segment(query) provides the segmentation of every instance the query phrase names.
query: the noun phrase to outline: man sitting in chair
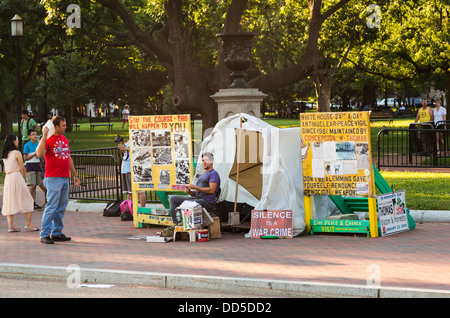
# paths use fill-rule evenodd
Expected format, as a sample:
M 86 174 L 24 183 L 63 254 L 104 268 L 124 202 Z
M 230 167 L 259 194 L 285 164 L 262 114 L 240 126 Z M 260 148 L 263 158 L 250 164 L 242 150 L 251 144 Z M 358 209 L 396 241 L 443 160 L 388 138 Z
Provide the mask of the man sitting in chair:
M 175 195 L 169 196 L 170 212 L 174 223 L 177 224 L 181 223 L 181 215 L 176 215 L 176 208 L 180 206 L 185 200 L 194 201 L 198 203 L 207 210 L 211 209 L 215 202 L 217 193 L 220 188 L 220 176 L 213 168 L 213 154 L 206 152 L 202 154 L 202 165 L 205 171 L 205 172 L 199 175 L 196 185 L 190 184 L 184 191 L 191 196 L 189 197 L 182 195 Z

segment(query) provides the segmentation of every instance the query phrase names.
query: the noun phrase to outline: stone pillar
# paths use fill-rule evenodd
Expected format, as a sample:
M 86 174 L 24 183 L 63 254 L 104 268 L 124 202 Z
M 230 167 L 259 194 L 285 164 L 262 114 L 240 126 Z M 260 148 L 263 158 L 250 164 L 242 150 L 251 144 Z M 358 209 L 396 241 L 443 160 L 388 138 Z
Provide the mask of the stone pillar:
M 260 118 L 260 111 L 261 103 L 267 95 L 255 88 L 228 88 L 224 89 L 221 89 L 215 94 L 210 97 L 215 100 L 218 105 L 218 121 L 238 113 L 246 113 L 258 118 Z

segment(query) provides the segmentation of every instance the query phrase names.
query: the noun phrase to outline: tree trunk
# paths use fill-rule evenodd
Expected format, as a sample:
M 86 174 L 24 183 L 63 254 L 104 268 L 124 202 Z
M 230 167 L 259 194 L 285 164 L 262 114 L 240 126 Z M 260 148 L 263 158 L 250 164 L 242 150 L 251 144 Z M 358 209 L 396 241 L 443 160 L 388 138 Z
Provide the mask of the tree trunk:
M 347 111 L 349 109 L 350 101 L 350 96 L 346 94 L 342 94 L 344 95 L 340 95 L 342 102 L 342 111 Z
M 311 76 L 315 86 L 315 90 L 318 104 L 317 107 L 317 112 L 329 112 L 330 110 L 331 84 L 331 80 L 327 72 L 323 72 L 323 74 L 319 74 Z
M 0 107 L 0 118 L 1 130 L 1 134 L 0 139 L 4 140 L 8 134 L 13 133 L 13 125 L 12 117 L 11 104 L 7 102 Z
M 447 114 L 449 113 L 450 97 L 450 72 L 446 72 L 447 78 L 446 80 L 444 92 L 445 92 L 446 106 Z M 449 115 L 447 115 L 447 120 L 449 120 Z M 444 105 L 441 106 L 444 107 Z
M 73 114 L 73 110 L 72 112 L 73 107 L 69 105 L 66 105 L 64 108 L 64 118 L 66 119 L 66 123 L 67 127 L 66 132 L 72 132 Z
M 375 86 L 365 85 L 363 89 L 362 104 L 363 107 L 368 105 L 372 108 L 374 109 L 377 105 L 376 100 L 376 88 Z

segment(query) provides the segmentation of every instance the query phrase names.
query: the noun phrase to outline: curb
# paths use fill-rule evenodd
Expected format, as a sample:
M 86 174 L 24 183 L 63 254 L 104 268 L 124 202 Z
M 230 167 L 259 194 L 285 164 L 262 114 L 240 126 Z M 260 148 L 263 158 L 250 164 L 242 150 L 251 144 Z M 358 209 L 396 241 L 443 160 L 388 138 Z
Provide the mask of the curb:
M 103 213 L 106 206 L 106 203 L 79 203 L 75 200 L 71 200 L 68 204 L 66 208 L 66 211 L 71 212 L 78 212 L 97 213 Z M 164 208 L 163 204 L 147 204 L 146 207 L 159 208 Z
M 450 223 L 450 211 L 428 210 L 412 210 L 414 211 L 410 211 L 410 213 L 412 217 L 416 222 L 421 223 Z
M 278 280 L 270 280 L 248 279 L 230 277 L 188 275 L 180 275 L 165 273 L 144 272 L 116 270 L 88 269 L 81 268 L 76 265 L 66 267 L 46 266 L 0 263 L 0 276 L 4 277 L 22 279 L 30 278 L 39 280 L 66 281 L 69 289 L 69 284 L 76 284 L 76 277 L 81 282 L 112 284 L 135 285 L 162 288 L 202 290 L 264 295 L 269 296 L 316 298 L 398 298 L 450 298 L 450 290 L 415 289 L 407 288 L 374 287 L 357 285 L 298 282 Z

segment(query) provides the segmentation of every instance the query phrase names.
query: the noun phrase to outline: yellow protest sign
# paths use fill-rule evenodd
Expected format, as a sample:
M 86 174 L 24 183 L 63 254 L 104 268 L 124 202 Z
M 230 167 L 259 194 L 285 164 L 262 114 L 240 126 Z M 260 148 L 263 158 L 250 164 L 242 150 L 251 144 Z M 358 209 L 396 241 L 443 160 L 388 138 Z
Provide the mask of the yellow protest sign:
M 129 127 L 130 149 L 132 188 L 133 191 L 172 191 L 184 190 L 186 186 L 190 184 L 193 174 L 192 161 L 191 124 L 190 115 L 157 115 L 153 116 L 129 116 Z
M 366 196 L 374 195 L 374 188 L 370 136 L 370 120 L 368 112 L 334 112 L 332 113 L 303 113 L 300 117 L 300 122 L 302 141 L 302 159 L 304 196 L 321 195 Z

